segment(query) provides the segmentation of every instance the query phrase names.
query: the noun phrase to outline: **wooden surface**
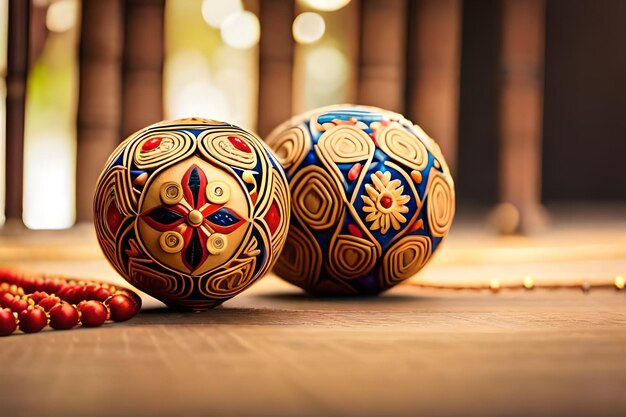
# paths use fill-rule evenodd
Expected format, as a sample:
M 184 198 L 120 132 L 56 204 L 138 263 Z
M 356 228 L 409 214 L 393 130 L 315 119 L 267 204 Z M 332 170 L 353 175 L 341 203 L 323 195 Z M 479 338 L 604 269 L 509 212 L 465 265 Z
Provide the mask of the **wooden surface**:
M 210 312 L 185 314 L 164 309 L 159 303 L 146 299 L 146 308 L 132 321 L 100 328 L 13 336 L 0 339 L 0 354 L 2 416 L 171 416 L 427 416 L 626 415 L 626 403 L 623 392 L 626 382 L 626 291 L 599 290 L 586 294 L 576 290 L 489 292 L 426 290 L 407 283 L 380 297 L 360 299 L 313 299 L 270 275 L 239 297 Z M 598 217 L 594 224 L 574 218 L 554 225 L 550 233 L 532 238 L 499 238 L 487 232 L 481 222 L 460 222 L 436 260 L 415 281 L 476 283 L 496 276 L 515 281 L 527 271 L 563 282 L 579 279 L 610 279 L 613 273 L 626 270 L 626 221 L 617 217 Z M 15 233 L 5 230 L 0 237 L 0 264 L 120 281 L 100 255 L 88 226 L 64 233 Z

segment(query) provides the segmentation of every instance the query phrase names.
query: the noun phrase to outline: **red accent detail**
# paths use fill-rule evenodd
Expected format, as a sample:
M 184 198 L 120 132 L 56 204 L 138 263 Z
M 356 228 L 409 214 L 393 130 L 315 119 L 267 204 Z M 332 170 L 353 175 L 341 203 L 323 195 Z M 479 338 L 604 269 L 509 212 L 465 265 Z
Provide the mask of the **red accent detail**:
M 353 181 L 358 178 L 362 168 L 362 164 L 358 163 L 355 163 L 351 168 L 348 173 L 348 180 Z
M 163 138 L 161 137 L 155 137 L 148 140 L 142 145 L 141 152 L 148 152 L 155 149 L 159 147 Z
M 360 229 L 356 226 L 352 224 L 348 224 L 348 231 L 353 235 L 357 237 L 361 238 L 363 235 Z
M 258 198 L 258 194 L 256 191 L 250 195 L 251 201 L 253 205 L 256 204 Z
M 117 208 L 116 203 L 112 201 L 107 208 L 106 215 L 106 221 L 109 228 L 111 232 L 115 235 L 120 225 L 124 219 L 124 217 L 121 212 Z
M 271 234 L 274 234 L 280 223 L 281 218 L 280 217 L 280 212 L 276 201 L 273 201 L 267 213 L 264 218 L 269 227 Z
M 389 208 L 391 207 L 393 203 L 393 199 L 389 196 L 387 195 L 385 195 L 381 197 L 380 202 L 383 207 L 388 209 Z
M 424 224 L 422 219 L 420 219 L 414 223 L 411 227 L 409 231 L 409 233 L 411 233 L 419 229 L 423 229 L 424 228 Z
M 250 153 L 251 153 L 251 150 L 247 143 L 244 142 L 241 138 L 234 136 L 229 136 L 228 138 L 232 145 L 236 148 L 243 152 Z

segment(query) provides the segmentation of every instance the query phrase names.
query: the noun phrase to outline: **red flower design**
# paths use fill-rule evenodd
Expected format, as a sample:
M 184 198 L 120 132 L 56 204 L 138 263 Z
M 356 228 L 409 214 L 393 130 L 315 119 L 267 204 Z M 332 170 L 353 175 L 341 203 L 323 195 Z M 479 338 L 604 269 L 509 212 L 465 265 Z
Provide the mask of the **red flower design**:
M 212 233 L 229 234 L 238 229 L 245 221 L 239 214 L 221 204 L 217 204 L 207 201 L 205 192 L 208 182 L 203 170 L 194 164 L 187 171 L 183 177 L 181 183 L 183 194 L 182 199 L 177 203 L 171 205 L 163 204 L 153 208 L 142 214 L 142 218 L 154 229 L 161 232 L 174 231 L 181 233 L 184 243 L 181 253 L 183 263 L 192 272 L 205 262 L 210 254 L 206 244 Z

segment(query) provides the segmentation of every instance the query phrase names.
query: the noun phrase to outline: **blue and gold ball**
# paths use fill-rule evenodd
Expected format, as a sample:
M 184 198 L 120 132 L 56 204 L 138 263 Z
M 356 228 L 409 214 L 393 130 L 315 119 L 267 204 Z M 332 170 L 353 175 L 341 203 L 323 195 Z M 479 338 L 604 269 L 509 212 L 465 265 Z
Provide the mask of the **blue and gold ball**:
M 273 269 L 279 276 L 313 294 L 326 295 L 359 295 L 378 294 L 415 275 L 430 259 L 449 231 L 455 212 L 454 182 L 439 147 L 422 129 L 398 114 L 372 107 L 343 105 L 323 108 L 295 117 L 279 126 L 267 137 L 266 142 L 274 151 L 286 171 L 292 198 L 292 216 L 285 249 Z

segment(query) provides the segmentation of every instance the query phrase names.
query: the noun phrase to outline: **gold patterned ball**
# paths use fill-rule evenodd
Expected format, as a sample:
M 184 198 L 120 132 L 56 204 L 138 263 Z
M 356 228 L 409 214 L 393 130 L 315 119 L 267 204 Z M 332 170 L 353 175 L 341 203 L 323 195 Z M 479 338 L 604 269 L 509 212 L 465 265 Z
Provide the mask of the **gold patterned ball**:
M 266 143 L 274 150 L 288 177 L 292 199 L 292 218 L 285 248 L 275 267 L 277 274 L 286 280 L 314 294 L 328 295 L 377 294 L 413 276 L 428 262 L 450 229 L 455 209 L 454 184 L 449 170 L 438 146 L 423 130 L 400 115 L 373 107 L 344 105 L 323 108 L 295 117 L 276 128 L 267 138 Z
M 94 201 L 94 219 L 98 240 L 105 255 L 117 271 L 132 285 L 173 307 L 185 309 L 202 310 L 216 306 L 247 288 L 271 268 L 285 243 L 290 214 L 290 198 L 284 171 L 273 155 L 257 137 L 238 127 L 226 123 L 196 118 L 156 123 L 131 135 L 111 155 L 98 181 Z

